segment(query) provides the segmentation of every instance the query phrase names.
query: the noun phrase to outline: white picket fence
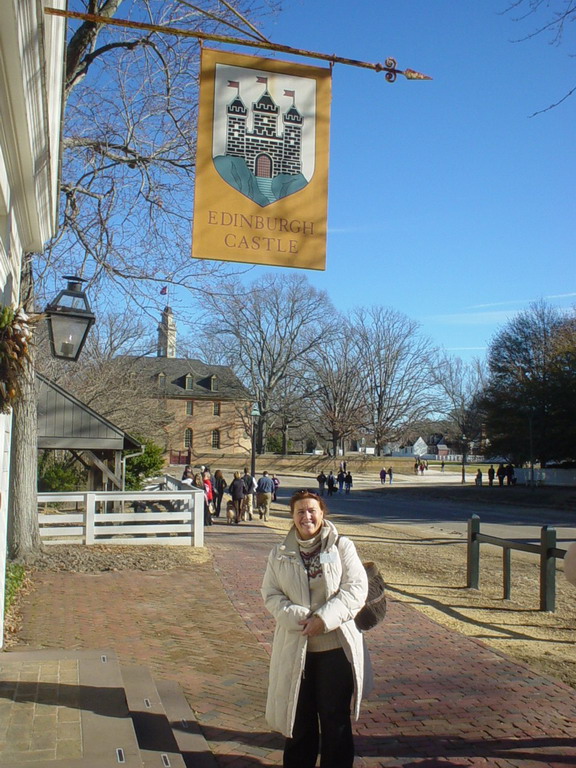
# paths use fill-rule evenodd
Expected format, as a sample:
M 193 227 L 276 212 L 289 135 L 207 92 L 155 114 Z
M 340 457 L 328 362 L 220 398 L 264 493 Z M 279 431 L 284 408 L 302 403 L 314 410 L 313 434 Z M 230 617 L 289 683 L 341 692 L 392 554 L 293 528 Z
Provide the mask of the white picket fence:
M 185 490 L 122 492 L 93 492 L 38 493 L 40 535 L 44 544 L 57 544 L 81 542 L 87 545 L 99 544 L 136 545 L 204 546 L 204 495 L 201 490 L 192 488 Z

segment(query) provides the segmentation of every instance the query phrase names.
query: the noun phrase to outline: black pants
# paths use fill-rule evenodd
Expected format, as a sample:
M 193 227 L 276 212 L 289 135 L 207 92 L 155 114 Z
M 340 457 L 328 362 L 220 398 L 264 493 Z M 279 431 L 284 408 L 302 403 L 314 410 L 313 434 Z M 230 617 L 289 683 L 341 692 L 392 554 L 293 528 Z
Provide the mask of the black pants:
M 324 652 L 307 654 L 304 674 L 301 684 L 292 738 L 286 739 L 283 763 L 284 768 L 314 768 L 319 750 L 321 733 L 321 768 L 353 768 L 354 750 L 350 709 L 354 683 L 352 668 L 342 648 Z

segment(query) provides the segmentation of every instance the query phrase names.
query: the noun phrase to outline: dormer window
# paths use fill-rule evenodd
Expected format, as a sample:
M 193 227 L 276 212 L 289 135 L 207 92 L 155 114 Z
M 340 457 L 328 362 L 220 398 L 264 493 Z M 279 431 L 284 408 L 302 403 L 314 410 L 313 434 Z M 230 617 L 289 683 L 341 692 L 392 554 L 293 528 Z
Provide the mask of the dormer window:
M 166 385 L 166 376 L 163 372 L 159 372 L 157 376 L 157 384 L 159 389 L 164 389 Z
M 187 374 L 185 380 L 185 386 L 186 390 L 192 390 L 193 388 L 193 378 L 191 374 Z
M 219 390 L 218 389 L 218 378 L 215 374 L 210 377 L 210 390 L 214 392 Z

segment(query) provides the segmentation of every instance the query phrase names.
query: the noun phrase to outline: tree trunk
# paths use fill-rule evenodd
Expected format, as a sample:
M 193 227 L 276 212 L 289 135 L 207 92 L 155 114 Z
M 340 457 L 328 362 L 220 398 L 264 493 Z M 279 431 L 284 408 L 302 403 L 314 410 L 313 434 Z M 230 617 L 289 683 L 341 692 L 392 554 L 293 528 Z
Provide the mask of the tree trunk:
M 333 455 L 335 458 L 338 454 L 338 434 L 334 432 L 332 434 L 332 445 Z
M 26 362 L 20 381 L 21 395 L 14 403 L 12 423 L 10 490 L 8 510 L 8 554 L 10 559 L 26 562 L 42 549 L 38 520 L 37 499 L 37 409 L 34 368 L 34 350 L 30 344 L 31 361 Z M 31 256 L 27 255 L 24 260 L 21 281 L 21 300 L 25 310 L 29 313 L 33 312 L 33 288 L 31 266 Z

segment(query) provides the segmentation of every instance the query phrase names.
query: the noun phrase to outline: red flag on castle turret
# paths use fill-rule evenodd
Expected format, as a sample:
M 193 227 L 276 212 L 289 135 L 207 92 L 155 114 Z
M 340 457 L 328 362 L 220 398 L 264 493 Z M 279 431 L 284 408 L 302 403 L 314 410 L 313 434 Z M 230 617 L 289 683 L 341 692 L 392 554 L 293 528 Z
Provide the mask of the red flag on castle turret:
M 284 94 L 285 96 L 294 97 L 295 95 L 295 91 L 293 90 L 284 90 Z
M 267 85 L 268 81 L 268 78 L 266 77 L 258 76 L 256 79 L 258 83 L 262 83 Z
M 228 87 L 234 87 L 239 88 L 239 82 L 237 81 L 228 80 Z

